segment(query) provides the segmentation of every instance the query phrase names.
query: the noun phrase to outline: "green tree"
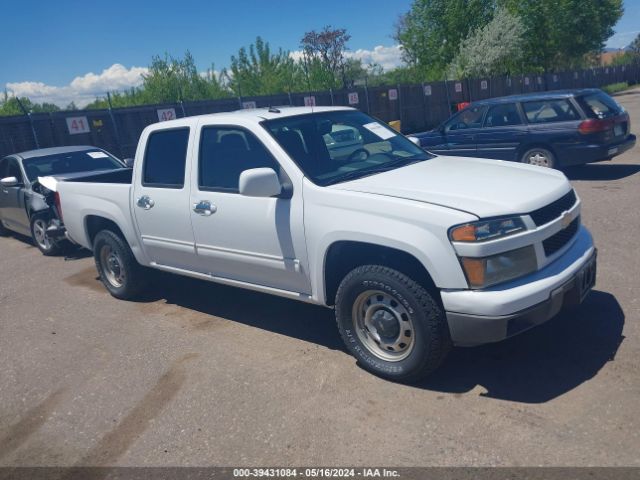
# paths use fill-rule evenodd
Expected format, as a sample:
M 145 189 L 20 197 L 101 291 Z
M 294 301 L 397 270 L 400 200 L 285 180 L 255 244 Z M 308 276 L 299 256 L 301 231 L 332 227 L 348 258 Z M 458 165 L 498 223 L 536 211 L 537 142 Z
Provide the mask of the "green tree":
M 312 30 L 305 33 L 300 44 L 303 54 L 302 63 L 311 88 L 315 90 L 341 87 L 348 88 L 354 81 L 353 76 L 361 73 L 358 69 L 358 61 L 354 59 L 348 61 L 345 55 L 347 44 L 351 37 L 344 28 L 335 29 L 330 26 L 325 26 L 321 31 Z
M 18 98 L 14 96 L 9 96 L 8 92 L 5 90 L 0 101 L 0 116 L 19 115 L 24 115 L 24 112 L 20 105 L 21 104 L 28 113 L 45 113 L 58 111 L 62 110 L 57 105 L 45 102 L 43 103 L 38 103 L 32 102 L 28 97 L 22 97 Z
M 458 51 L 460 43 L 473 31 L 489 22 L 492 17 L 494 8 L 494 0 L 414 0 L 409 12 L 402 16 L 397 23 L 394 37 L 403 47 L 403 53 L 405 61 L 416 70 L 422 72 L 422 80 L 434 80 L 441 79 L 447 68 Z
M 451 78 L 485 77 L 513 73 L 519 70 L 522 64 L 522 53 L 525 42 L 526 28 L 520 18 L 501 7 L 496 12 L 492 20 L 484 26 L 470 33 L 468 37 L 461 42 L 459 50 L 449 68 L 449 74 Z
M 261 37 L 257 37 L 255 43 L 250 45 L 248 49 L 244 47 L 240 48 L 238 54 L 231 57 L 231 64 L 228 70 L 222 72 L 228 82 L 229 88 L 238 95 L 252 96 L 259 95 L 266 95 L 286 92 L 295 89 L 295 85 L 300 82 L 301 72 L 289 53 L 280 49 L 276 52 L 272 52 L 269 43 L 263 41 Z
M 601 51 L 605 42 L 613 33 L 613 27 L 621 16 L 623 11 L 622 0 L 500 0 L 508 9 L 522 19 L 527 29 L 527 41 L 524 47 L 525 62 L 530 66 L 539 68 L 545 71 L 577 68 L 587 65 L 589 61 L 588 54 Z
M 148 73 L 144 75 L 143 84 L 139 92 L 144 103 L 160 103 L 175 102 L 179 100 L 198 100 L 224 97 L 229 95 L 228 91 L 220 83 L 216 75 L 212 74 L 213 66 L 208 75 L 202 76 L 198 71 L 193 57 L 188 50 L 182 58 L 175 58 L 165 54 L 164 58 L 157 56 L 153 57 Z M 127 96 L 130 99 L 138 97 L 133 92 Z

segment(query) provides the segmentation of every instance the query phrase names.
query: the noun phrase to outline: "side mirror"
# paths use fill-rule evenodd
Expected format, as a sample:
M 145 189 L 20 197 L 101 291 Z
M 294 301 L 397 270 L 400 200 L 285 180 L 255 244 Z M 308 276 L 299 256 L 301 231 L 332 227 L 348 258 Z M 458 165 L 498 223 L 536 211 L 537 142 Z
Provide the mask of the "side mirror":
M 421 143 L 419 138 L 411 136 L 409 136 L 408 139 L 417 146 L 420 147 L 421 147 Z
M 257 197 L 273 197 L 281 194 L 282 190 L 282 185 L 276 172 L 270 168 L 256 168 L 243 171 L 240 175 L 239 182 L 239 193 L 246 196 Z
M 135 159 L 133 158 L 125 158 L 123 161 L 126 167 L 131 168 L 133 167 Z
M 0 184 L 4 187 L 15 187 L 19 185 L 20 183 L 16 177 L 12 176 L 13 177 L 7 177 L 0 180 Z

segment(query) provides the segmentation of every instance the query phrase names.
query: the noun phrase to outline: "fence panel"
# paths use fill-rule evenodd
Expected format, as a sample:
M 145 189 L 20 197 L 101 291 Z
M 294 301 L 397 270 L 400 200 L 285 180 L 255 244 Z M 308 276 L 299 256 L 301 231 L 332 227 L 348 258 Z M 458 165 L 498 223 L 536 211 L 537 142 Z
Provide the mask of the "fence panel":
M 505 95 L 563 89 L 597 87 L 620 82 L 638 83 L 640 79 L 640 63 L 621 66 L 609 66 L 573 71 L 543 74 L 533 73 L 516 76 L 430 82 L 418 85 L 359 87 L 353 89 L 312 92 L 286 93 L 273 95 L 174 103 L 104 110 L 93 110 L 69 112 L 41 113 L 28 116 L 0 117 L 0 157 L 12 153 L 38 148 L 69 145 L 96 145 L 124 158 L 133 156 L 141 133 L 146 126 L 156 122 L 189 116 L 237 110 L 243 108 L 278 106 L 324 106 L 339 105 L 355 107 L 384 121 L 401 120 L 402 132 L 408 133 L 430 129 L 443 122 L 463 103 Z

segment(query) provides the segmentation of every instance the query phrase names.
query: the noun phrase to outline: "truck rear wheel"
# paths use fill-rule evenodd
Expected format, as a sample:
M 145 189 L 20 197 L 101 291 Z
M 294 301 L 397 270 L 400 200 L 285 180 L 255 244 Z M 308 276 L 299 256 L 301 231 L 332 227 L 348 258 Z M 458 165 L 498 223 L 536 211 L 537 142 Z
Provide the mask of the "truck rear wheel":
M 451 348 L 451 342 L 444 312 L 432 295 L 424 287 L 398 271 L 380 265 L 365 265 L 352 270 L 341 282 L 336 297 L 336 318 L 340 333 L 348 349 L 362 367 L 377 375 L 394 381 L 413 382 L 420 380 L 438 368 Z
M 145 283 L 143 267 L 138 264 L 128 244 L 122 237 L 110 230 L 103 230 L 95 236 L 93 247 L 94 259 L 101 281 L 113 297 L 125 300 L 132 299 L 139 295 L 145 287 Z

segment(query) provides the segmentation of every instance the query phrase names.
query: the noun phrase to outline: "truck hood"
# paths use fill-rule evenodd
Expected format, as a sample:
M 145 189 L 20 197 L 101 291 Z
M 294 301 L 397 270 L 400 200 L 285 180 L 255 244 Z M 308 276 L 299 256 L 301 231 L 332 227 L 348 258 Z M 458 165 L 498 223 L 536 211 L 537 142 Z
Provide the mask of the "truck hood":
M 511 214 L 527 213 L 554 201 L 570 190 L 572 186 L 561 172 L 545 168 L 496 160 L 447 156 L 439 156 L 432 159 L 389 171 L 347 182 L 336 184 L 329 188 L 379 195 L 383 195 L 439 205 L 471 213 L 481 218 Z

